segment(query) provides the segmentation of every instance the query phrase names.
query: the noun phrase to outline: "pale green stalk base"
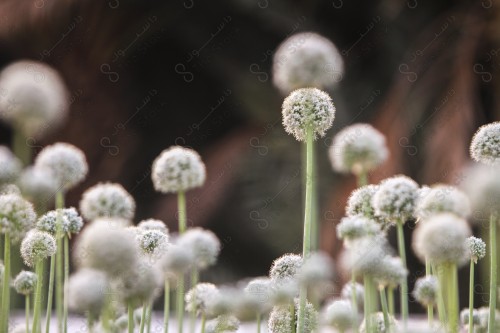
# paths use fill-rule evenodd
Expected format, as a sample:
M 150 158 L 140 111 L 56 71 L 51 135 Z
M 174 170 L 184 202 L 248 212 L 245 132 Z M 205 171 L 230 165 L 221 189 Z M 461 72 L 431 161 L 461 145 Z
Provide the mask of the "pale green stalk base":
M 201 331 L 199 332 L 204 333 L 205 333 L 206 320 L 206 316 L 205 313 L 202 313 L 201 320 Z
M 179 230 L 179 234 L 183 234 L 186 230 L 187 229 L 186 208 L 186 201 L 185 194 L 183 191 L 179 191 L 181 192 L 178 192 L 178 214 Z
M 134 311 L 133 307 L 131 303 L 129 303 L 128 306 L 128 333 L 134 333 L 135 324 L 134 321 Z
M 395 313 L 394 300 L 394 288 L 389 286 L 388 289 L 388 302 L 389 312 L 393 317 Z
M 448 281 L 452 283 L 449 283 L 450 292 L 449 290 L 450 306 L 449 313 L 450 333 L 458 333 L 459 329 L 459 308 L 458 285 L 458 279 L 457 264 L 450 264 L 448 270 L 449 268 L 449 277 Z
M 68 235 L 64 235 L 63 241 L 64 243 L 64 291 L 68 285 L 69 279 L 69 272 L 70 268 L 69 263 L 69 240 Z M 63 325 L 64 333 L 67 333 L 68 323 L 68 301 L 69 303 L 68 297 L 66 293 L 64 293 L 63 314 Z
M 320 228 L 318 214 L 319 205 L 318 202 L 317 170 L 316 163 L 316 145 L 313 143 L 311 147 L 312 163 L 311 178 L 310 178 L 312 190 L 311 191 L 311 206 L 312 208 L 310 213 L 311 215 L 311 243 L 310 245 L 311 251 L 317 251 L 319 248 L 319 240 Z M 308 187 L 304 184 L 303 183 L 304 188 Z M 306 155 L 306 161 L 307 159 L 307 153 Z
M 164 333 L 168 333 L 169 320 L 170 312 L 170 284 L 168 278 L 165 279 L 164 296 Z
M 358 187 L 360 187 L 364 186 L 368 184 L 368 177 L 366 172 L 359 172 L 361 173 L 357 174 L 357 183 Z
M 403 325 L 403 332 L 407 331 L 408 307 L 408 284 L 406 276 L 401 283 L 401 313 Z M 404 267 L 407 269 L 405 244 L 403 228 L 403 221 L 397 221 L 398 246 L 399 252 L 400 257 L 402 261 Z
M 429 327 L 432 327 L 433 325 L 434 310 L 434 306 L 432 305 L 427 305 L 427 311 L 428 323 Z M 425 269 L 426 267 L 426 276 L 428 276 L 432 275 L 431 271 L 431 267 L 430 260 L 429 262 L 426 258 Z
M 30 296 L 29 294 L 25 296 L 25 312 L 26 328 L 28 329 L 30 326 Z
M 445 286 L 447 285 L 447 281 L 445 272 L 445 268 L 443 264 L 437 266 L 437 269 L 434 269 L 435 273 L 437 270 L 439 282 L 438 295 L 438 311 L 439 319 L 443 327 L 447 327 L 447 318 L 445 302 L 446 290 Z
M 57 247 L 56 252 L 56 308 L 58 327 L 58 332 L 63 332 L 64 326 L 63 322 L 64 310 L 64 281 L 63 258 L 63 237 L 61 228 L 62 218 L 60 213 L 57 217 L 56 236 L 56 243 Z M 60 209 L 64 208 L 64 194 L 61 190 L 56 193 L 56 209 Z
M 376 292 L 372 276 L 366 275 L 364 276 L 365 298 L 364 312 L 366 332 L 369 333 L 374 333 L 372 322 L 371 314 L 376 311 L 375 307 L 376 301 Z
M 183 331 L 184 315 L 184 276 L 181 276 L 178 278 L 176 294 L 177 292 L 176 298 L 177 296 L 176 302 L 177 306 L 176 307 L 177 314 L 178 328 L 178 333 L 182 333 Z
M 23 166 L 27 166 L 31 163 L 32 151 L 31 147 L 27 143 L 26 138 L 22 132 L 22 131 L 17 128 L 14 128 L 12 140 L 12 148 L 14 153 L 18 159 L 22 162 Z
M 148 302 L 144 302 L 143 305 L 141 318 L 140 325 L 140 333 L 144 333 L 146 318 L 147 310 L 148 306 Z
M 193 288 L 198 284 L 199 278 L 199 274 L 197 269 L 195 268 L 191 269 L 190 284 L 191 288 Z M 193 333 L 195 332 L 196 318 L 196 311 L 190 311 L 190 332 Z
M 474 264 L 474 260 L 471 259 L 470 264 L 470 274 L 469 295 L 469 319 L 468 323 L 469 329 L 469 333 L 473 333 L 474 329 L 473 315 L 474 305 Z
M 256 319 L 257 329 L 257 333 L 260 333 L 261 331 L 261 313 L 257 313 Z
M 388 309 L 386 294 L 385 289 L 384 287 L 379 287 L 379 291 L 381 304 L 383 313 L 385 327 L 387 332 L 391 332 L 392 331 L 391 324 L 389 320 Z
M 4 274 L 2 290 L 2 303 L 0 321 L 0 328 L 5 332 L 9 332 L 9 323 L 10 301 L 10 281 L 11 255 L 10 236 L 7 232 L 4 239 Z
M 488 333 L 495 333 L 495 317 L 497 294 L 497 251 L 496 238 L 497 228 L 496 223 L 497 223 L 495 214 L 491 214 L 490 217 L 490 289 L 489 310 Z
M 352 285 L 351 292 L 351 299 L 352 305 L 356 320 L 355 326 L 355 330 L 357 333 L 358 329 L 358 317 L 359 313 L 358 308 L 358 303 L 357 298 L 355 285 L 356 281 L 356 277 L 354 273 L 355 272 L 352 272 L 351 279 L 351 287 Z
M 153 301 L 149 301 L 147 307 L 146 324 L 146 332 L 149 333 L 151 332 L 152 314 L 154 304 Z
M 38 260 L 35 265 L 35 269 L 37 277 L 37 281 L 35 295 L 34 305 L 33 320 L 32 333 L 36 333 L 40 332 L 40 328 L 39 321 L 41 309 L 41 305 L 43 297 L 42 296 L 43 274 L 44 271 L 43 266 L 43 260 Z
M 291 333 L 296 333 L 296 328 L 295 317 L 296 319 L 295 310 L 295 303 L 293 300 L 292 302 L 289 307 L 290 307 L 290 312 L 292 320 L 291 325 Z

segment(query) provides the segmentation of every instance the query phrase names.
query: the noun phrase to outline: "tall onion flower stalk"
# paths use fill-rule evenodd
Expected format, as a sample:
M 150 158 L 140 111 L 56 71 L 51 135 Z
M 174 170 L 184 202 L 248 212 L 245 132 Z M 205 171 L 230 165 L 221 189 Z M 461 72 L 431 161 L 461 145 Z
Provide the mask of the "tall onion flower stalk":
M 16 277 L 14 281 L 14 287 L 17 293 L 21 294 L 25 296 L 25 314 L 26 328 L 30 328 L 30 303 L 31 295 L 35 290 L 37 283 L 37 276 L 35 273 L 28 271 L 21 271 Z
M 468 323 L 469 333 L 474 333 L 474 322 L 473 318 L 474 302 L 474 268 L 478 260 L 483 258 L 486 254 L 486 245 L 480 238 L 472 237 L 467 238 L 466 243 L 467 251 L 470 258 L 470 273 L 469 296 L 469 314 Z

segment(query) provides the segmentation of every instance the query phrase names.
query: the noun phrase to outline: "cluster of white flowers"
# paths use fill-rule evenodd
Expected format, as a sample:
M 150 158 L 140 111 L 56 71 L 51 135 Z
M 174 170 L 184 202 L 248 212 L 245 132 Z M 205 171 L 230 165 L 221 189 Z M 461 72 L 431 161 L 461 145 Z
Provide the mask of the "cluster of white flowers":
M 387 256 L 384 257 L 379 269 L 375 274 L 375 278 L 378 283 L 383 286 L 388 286 L 394 288 L 401 284 L 403 280 L 407 278 L 408 272 L 401 259 L 402 258 L 396 257 Z
M 496 122 L 487 124 L 480 127 L 472 139 L 470 147 L 470 152 L 471 156 L 475 161 L 480 162 L 487 165 L 500 165 L 500 122 Z
M 36 214 L 32 204 L 18 195 L 20 194 L 6 194 L 0 195 L 0 233 L 5 234 L 9 234 L 13 241 L 18 241 L 23 238 L 26 233 L 33 227 L 36 219 Z
M 351 302 L 345 299 L 338 299 L 330 302 L 326 307 L 324 315 L 325 322 L 336 329 L 340 332 L 343 332 L 355 327 L 356 327 L 358 318 L 357 317 L 357 312 L 353 308 Z
M 416 210 L 416 215 L 421 219 L 426 219 L 433 215 L 441 213 L 451 213 L 463 218 L 467 218 L 471 214 L 470 201 L 466 194 L 453 186 L 445 185 L 437 185 L 423 191 L 425 191 L 420 198 Z
M 54 197 L 58 189 L 58 184 L 49 169 L 30 166 L 24 169 L 20 175 L 18 181 L 19 187 L 24 196 L 35 202 L 35 201 L 48 202 L 50 198 Z
M 35 273 L 29 271 L 25 271 L 23 270 L 18 274 L 14 280 L 14 287 L 16 291 L 17 292 L 24 295 L 28 295 L 34 292 L 37 282 L 37 277 Z
M 300 269 L 303 263 L 303 259 L 300 255 L 292 254 L 285 254 L 274 261 L 271 267 L 269 275 L 271 279 L 275 282 L 281 283 L 285 283 L 290 280 L 295 280 Z
M 80 204 L 80 209 L 84 218 L 90 221 L 103 217 L 117 218 L 129 220 L 134 218 L 136 204 L 133 198 L 120 184 L 110 183 L 100 183 L 84 191 Z
M 83 226 L 83 219 L 79 215 L 76 209 L 72 207 L 69 208 L 59 209 L 50 211 L 41 216 L 38 220 L 36 224 L 37 229 L 47 232 L 55 236 L 59 227 L 62 234 L 78 234 Z
M 54 255 L 56 252 L 56 241 L 54 237 L 50 234 L 46 232 L 37 230 L 33 230 L 28 232 L 22 241 L 21 246 L 21 255 L 24 261 L 27 266 L 32 267 L 40 260 L 43 260 Z
M 437 302 L 439 283 L 437 277 L 430 275 L 423 277 L 416 280 L 413 292 L 413 297 L 423 306 L 434 306 Z
M 22 165 L 19 159 L 12 153 L 10 149 L 5 146 L 0 145 L 0 185 L 6 184 L 14 182 L 19 175 L 21 171 Z
M 208 283 L 199 283 L 190 290 L 188 292 L 185 297 L 186 306 L 186 310 L 190 312 L 202 313 L 206 314 L 209 313 L 211 304 L 212 301 L 218 297 L 219 290 L 214 284 Z
M 485 243 L 482 239 L 472 236 L 466 239 L 466 247 L 468 251 L 469 257 L 472 260 L 476 263 L 480 259 L 484 258 L 486 254 L 486 245 Z
M 408 177 L 399 175 L 384 180 L 380 183 L 379 188 L 373 196 L 372 202 L 375 212 L 375 214 L 391 221 L 399 221 L 403 223 L 414 215 L 418 194 L 418 184 Z
M 180 236 L 177 242 L 178 245 L 189 251 L 193 254 L 194 263 L 198 269 L 204 269 L 214 264 L 216 261 L 221 248 L 220 242 L 216 235 L 210 231 L 199 228 L 191 228 Z
M 86 268 L 84 268 L 79 270 L 70 277 L 67 290 L 70 310 L 71 309 L 83 314 L 89 313 L 96 317 L 100 314 L 103 307 L 106 301 L 107 294 L 111 292 L 109 280 L 104 272 L 97 270 Z
M 361 215 L 355 215 L 342 218 L 341 221 L 337 226 L 337 235 L 339 239 L 343 239 L 345 241 L 345 245 L 348 246 L 354 241 L 361 238 L 369 236 L 373 236 L 379 234 L 381 231 L 380 225 L 372 219 L 365 217 Z
M 297 325 L 298 316 L 299 300 L 296 298 L 294 302 L 295 310 L 292 315 L 290 305 L 282 306 L 275 306 L 270 314 L 268 322 L 268 329 L 270 333 L 287 333 L 292 332 Z M 318 322 L 318 313 L 314 307 L 310 302 L 307 302 L 305 307 L 304 326 L 304 333 L 312 333 L 317 328 Z

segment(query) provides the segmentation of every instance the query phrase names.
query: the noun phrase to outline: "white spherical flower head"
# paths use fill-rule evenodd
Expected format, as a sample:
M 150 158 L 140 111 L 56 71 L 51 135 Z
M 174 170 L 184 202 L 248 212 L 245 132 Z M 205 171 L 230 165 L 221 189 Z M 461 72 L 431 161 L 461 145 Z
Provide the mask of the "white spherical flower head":
M 163 193 L 170 193 L 183 192 L 195 188 L 200 187 L 204 184 L 206 177 L 206 171 L 205 166 L 198 153 L 194 150 L 178 146 L 173 146 L 163 151 L 155 160 L 152 167 L 152 178 L 153 184 L 156 190 Z
M 299 289 L 300 287 L 298 281 L 295 279 L 286 279 L 284 280 L 274 280 L 276 281 L 271 280 L 271 303 L 274 305 L 283 305 L 288 304 L 293 301 L 294 298 L 299 296 Z
M 268 331 L 271 333 L 289 333 L 293 331 L 297 324 L 299 309 L 299 300 L 295 298 L 294 304 L 295 308 L 292 315 L 290 309 L 290 305 L 279 306 L 275 306 L 270 314 L 268 322 Z M 305 306 L 304 327 L 303 333 L 311 333 L 315 331 L 318 325 L 318 314 L 313 305 L 308 301 Z
M 496 214 L 500 213 L 500 177 L 497 176 L 500 174 L 500 166 L 490 167 L 477 164 L 465 170 L 462 187 L 469 196 L 474 213 L 474 217 L 476 217 L 476 221 L 483 223 L 489 223 L 490 214 Z
M 402 283 L 402 281 L 408 276 L 408 271 L 403 264 L 400 258 L 396 257 L 386 256 L 382 262 L 379 270 L 375 276 L 375 278 L 379 285 L 386 287 L 387 286 L 395 288 Z
M 347 247 L 350 247 L 351 242 L 358 239 L 369 236 L 373 236 L 379 234 L 381 231 L 380 225 L 372 219 L 359 215 L 355 216 L 350 216 L 342 218 L 340 222 L 337 226 L 337 235 L 340 239 L 344 240 Z
M 371 331 L 368 331 L 366 325 L 366 321 L 364 320 L 361 325 L 359 329 L 359 333 L 367 333 L 371 332 L 376 333 L 388 333 L 391 331 L 390 328 L 386 327 L 385 324 L 384 316 L 382 312 L 378 312 L 370 315 L 371 319 L 371 323 L 372 329 Z M 396 325 L 396 321 L 394 317 L 393 316 L 389 314 L 389 324 L 390 326 L 394 326 Z
M 64 83 L 57 71 L 47 65 L 40 62 L 30 61 L 18 61 L 5 68 L 0 74 L 0 118 L 14 127 L 22 131 L 25 136 L 38 138 L 60 126 L 63 122 L 68 112 L 69 103 L 68 94 Z
M 277 283 L 286 282 L 290 280 L 295 280 L 300 269 L 303 263 L 303 259 L 300 255 L 292 254 L 286 254 L 274 260 L 271 267 L 270 271 L 269 276 L 273 282 Z
M 417 183 L 408 177 L 400 175 L 385 179 L 381 182 L 378 191 L 373 195 L 372 204 L 375 210 L 375 215 L 379 216 L 387 220 L 395 222 L 396 221 L 403 223 L 414 215 L 416 202 L 417 202 L 419 188 Z
M 161 281 L 161 277 L 156 268 L 145 261 L 139 261 L 139 262 L 134 269 L 122 274 L 118 277 L 118 281 L 117 290 L 120 298 L 127 304 L 132 304 L 135 306 L 139 306 L 151 300 L 155 295 L 155 293 L 160 286 Z
M 80 183 L 86 176 L 88 172 L 88 167 L 85 155 L 80 149 L 70 144 L 64 143 L 57 143 L 46 147 L 38 154 L 35 160 L 35 167 L 40 168 L 45 168 L 51 171 L 54 178 L 57 182 L 59 190 L 68 190 Z
M 320 252 L 316 252 L 307 257 L 300 268 L 297 276 L 301 284 L 314 288 L 329 283 L 332 278 L 334 274 L 334 266 L 333 261 L 330 256 L 325 253 Z
M 130 220 L 134 217 L 136 205 L 132 196 L 124 189 L 122 185 L 115 183 L 100 183 L 84 191 L 80 204 L 80 209 L 84 218 L 90 221 L 98 218 L 105 217 L 117 218 Z
M 47 232 L 53 235 L 56 235 L 58 228 L 58 224 L 60 220 L 59 228 L 61 233 L 69 235 L 74 234 L 78 234 L 83 226 L 83 220 L 78 213 L 74 207 L 69 208 L 59 209 L 50 211 L 41 216 L 38 220 L 36 224 L 37 229 Z
M 48 202 L 53 197 L 54 197 L 58 189 L 58 185 L 50 170 L 41 168 L 29 167 L 22 171 L 18 180 L 18 184 L 23 195 L 24 196 L 35 202 Z
M 472 236 L 466 239 L 466 248 L 467 248 L 470 259 L 477 263 L 478 260 L 484 258 L 486 254 L 486 245 L 484 241 L 482 239 Z
M 14 281 L 14 287 L 17 293 L 23 294 L 24 295 L 28 295 L 34 292 L 37 282 L 37 276 L 34 272 L 26 271 L 22 270 L 16 277 Z
M 324 319 L 327 324 L 337 329 L 338 331 L 343 332 L 355 327 L 357 320 L 357 312 L 353 308 L 351 302 L 346 299 L 333 300 L 328 306 L 327 304 L 324 314 Z
M 43 260 L 55 254 L 56 250 L 56 242 L 54 237 L 49 233 L 37 230 L 33 230 L 27 233 L 21 244 L 21 255 L 24 261 L 27 266 L 32 267 L 40 260 Z
M 210 310 L 210 305 L 213 300 L 217 298 L 219 290 L 214 284 L 208 283 L 199 283 L 187 292 L 185 297 L 186 305 L 186 310 L 190 312 L 194 312 L 200 314 L 208 314 Z
M 143 220 L 138 223 L 137 227 L 144 230 L 157 230 L 167 235 L 169 234 L 169 231 L 167 227 L 163 221 L 155 219 L 145 219 L 147 220 Z
M 146 254 L 152 255 L 160 252 L 165 250 L 168 244 L 168 239 L 169 239 L 168 235 L 160 231 L 156 230 L 145 230 L 138 235 L 137 234 L 137 239 L 140 247 L 142 251 Z
M 470 156 L 476 161 L 488 165 L 500 165 L 500 122 L 494 122 L 480 127 L 473 137 L 470 146 Z
M 463 219 L 449 213 L 443 213 L 432 217 L 419 223 L 413 234 L 413 248 L 416 254 L 423 263 L 426 259 L 435 264 L 450 263 L 461 265 L 467 261 L 467 255 L 466 238 L 471 235 L 471 230 L 467 222 Z
M 272 283 L 270 279 L 266 277 L 257 278 L 250 280 L 244 289 L 245 294 L 256 301 L 260 306 L 261 310 L 267 309 L 270 304 L 271 298 L 272 287 Z
M 194 255 L 190 249 L 186 249 L 182 247 L 177 244 L 169 245 L 167 252 L 161 257 L 160 265 L 164 273 L 169 277 L 180 277 L 185 273 L 193 266 L 194 262 Z
M 335 107 L 330 97 L 327 93 L 315 88 L 303 88 L 293 91 L 284 101 L 282 107 L 283 126 L 288 134 L 292 134 L 298 141 L 306 141 L 308 131 L 310 131 L 314 139 L 324 136 L 327 130 L 331 127 L 335 117 Z
M 92 315 L 99 315 L 105 303 L 106 297 L 110 287 L 108 278 L 104 272 L 97 270 L 84 268 L 84 269 L 79 270 L 71 276 L 70 276 L 67 289 L 69 304 L 69 308 L 75 311 L 83 314 L 88 313 Z
M 285 40 L 277 49 L 273 58 L 273 83 L 284 95 L 296 89 L 306 87 L 315 87 L 324 89 L 333 87 L 343 78 L 344 66 L 342 58 L 334 44 L 326 38 L 318 34 L 310 32 L 301 33 L 295 34 Z
M 467 328 L 468 328 L 469 320 L 469 308 L 464 308 L 460 313 L 460 320 L 463 325 Z M 473 309 L 472 320 L 474 326 L 480 325 L 480 320 L 479 316 L 478 311 L 477 309 Z
M 191 228 L 179 237 L 178 241 L 178 245 L 190 251 L 194 256 L 195 265 L 196 265 L 198 269 L 204 269 L 214 264 L 215 264 L 221 248 L 220 242 L 216 235 L 210 231 L 199 228 Z
M 349 268 L 358 275 L 366 275 L 375 276 L 379 273 L 384 262 L 385 257 L 388 255 L 388 245 L 385 236 L 380 235 L 376 236 L 360 238 L 354 242 L 347 252 Z
M 353 289 L 354 287 L 354 290 L 358 307 L 360 310 L 363 306 L 364 300 L 364 286 L 356 282 L 347 282 L 343 287 L 341 291 L 341 297 L 344 299 L 352 299 Z
M 10 149 L 5 146 L 0 145 L 0 185 L 14 182 L 20 173 L 21 171 L 22 165 L 19 159 L 12 153 Z
M 370 218 L 374 218 L 374 210 L 372 204 L 372 199 L 374 195 L 378 190 L 378 186 L 374 185 L 365 185 L 354 190 L 349 197 L 346 208 L 346 215 L 351 216 L 362 215 Z
M 0 196 L 0 233 L 9 234 L 12 240 L 16 242 L 23 238 L 27 231 L 33 227 L 36 219 L 36 214 L 32 204 L 17 194 L 5 194 Z
M 439 285 L 438 279 L 434 276 L 430 275 L 418 279 L 415 283 L 414 289 L 412 295 L 421 305 L 425 307 L 429 306 L 433 306 L 437 304 L 438 291 Z
M 231 315 L 221 315 L 211 320 L 207 321 L 205 331 L 207 333 L 226 333 L 239 331 L 238 330 L 240 326 L 240 321 L 235 316 Z
M 354 124 L 343 129 L 334 137 L 332 145 L 329 150 L 329 156 L 333 169 L 342 173 L 352 173 L 358 175 L 371 171 L 387 160 L 389 153 L 386 144 L 385 136 L 369 124 Z
M 467 218 L 471 214 L 470 202 L 467 196 L 461 191 L 454 186 L 444 185 L 436 185 L 429 189 L 425 194 L 418 202 L 416 211 L 416 215 L 421 219 L 429 218 L 430 216 L 441 213 L 451 213 L 463 218 Z

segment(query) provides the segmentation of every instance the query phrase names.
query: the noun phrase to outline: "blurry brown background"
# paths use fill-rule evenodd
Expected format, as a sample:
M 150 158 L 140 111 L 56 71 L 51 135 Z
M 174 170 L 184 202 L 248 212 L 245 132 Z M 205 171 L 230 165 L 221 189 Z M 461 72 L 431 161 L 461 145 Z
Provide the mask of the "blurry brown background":
M 85 183 L 69 193 L 68 204 L 77 206 L 82 190 L 100 181 L 121 182 L 132 194 L 138 203 L 137 220 L 153 217 L 166 221 L 172 230 L 176 230 L 175 197 L 154 193 L 150 177 L 150 165 L 162 149 L 174 144 L 189 146 L 199 151 L 207 165 L 208 179 L 205 187 L 188 194 L 188 223 L 211 229 L 217 233 L 224 246 L 219 263 L 204 278 L 220 281 L 232 281 L 245 276 L 266 274 L 272 260 L 284 252 L 300 252 L 302 222 L 300 178 L 300 146 L 281 126 L 280 105 L 283 98 L 271 83 L 272 54 L 281 41 L 294 32 L 315 31 L 331 39 L 343 53 L 347 69 L 339 88 L 330 92 L 338 109 L 333 129 L 318 143 L 322 230 L 321 247 L 335 256 L 340 246 L 335 240 L 335 225 L 342 216 L 346 197 L 354 186 L 354 179 L 332 173 L 326 154 L 332 136 L 341 128 L 355 122 L 370 122 L 387 135 L 391 153 L 391 160 L 371 178 L 372 183 L 401 171 L 424 184 L 439 182 L 460 183 L 460 168 L 469 160 L 467 148 L 472 134 L 480 124 L 498 119 L 500 51 L 500 6 L 492 0 L 456 1 L 387 0 L 375 1 L 344 0 L 320 1 L 231 0 L 214 2 L 195 0 L 165 1 L 104 0 L 94 1 L 51 0 L 3 0 L 0 4 L 0 66 L 25 57 L 46 62 L 61 71 L 71 93 L 71 115 L 66 126 L 40 142 L 30 142 L 37 151 L 44 145 L 57 141 L 70 142 L 83 149 L 89 159 L 90 173 Z M 420 267 L 415 257 L 410 257 L 410 289 Z M 0 143 L 9 144 L 11 135 L 10 129 L 0 124 Z

